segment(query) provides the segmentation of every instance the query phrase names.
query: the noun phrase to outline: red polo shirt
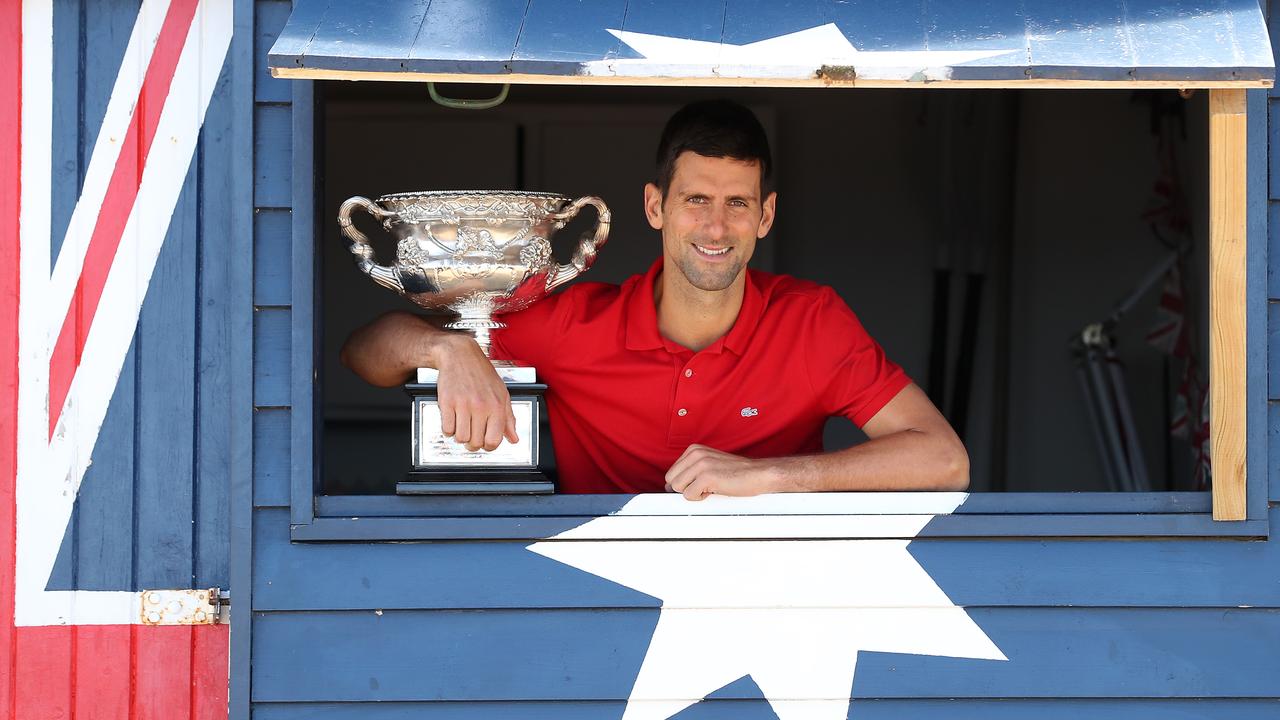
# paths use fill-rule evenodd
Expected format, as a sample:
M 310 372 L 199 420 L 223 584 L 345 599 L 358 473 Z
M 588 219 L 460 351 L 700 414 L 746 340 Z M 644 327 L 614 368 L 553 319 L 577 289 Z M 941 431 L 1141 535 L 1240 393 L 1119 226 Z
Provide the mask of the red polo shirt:
M 562 493 L 663 492 L 665 472 L 691 443 L 698 443 L 743 456 L 762 458 L 821 452 L 823 425 L 829 416 L 844 415 L 861 427 L 911 381 L 890 359 L 831 288 L 786 276 L 749 270 L 740 314 L 728 334 L 697 353 L 660 336 L 653 290 L 663 266 L 660 258 L 645 275 L 634 276 L 620 286 L 581 282 L 521 312 L 501 316 L 508 328 L 493 332 L 493 357 L 517 360 L 535 366 L 540 381 L 548 384 L 547 403 Z

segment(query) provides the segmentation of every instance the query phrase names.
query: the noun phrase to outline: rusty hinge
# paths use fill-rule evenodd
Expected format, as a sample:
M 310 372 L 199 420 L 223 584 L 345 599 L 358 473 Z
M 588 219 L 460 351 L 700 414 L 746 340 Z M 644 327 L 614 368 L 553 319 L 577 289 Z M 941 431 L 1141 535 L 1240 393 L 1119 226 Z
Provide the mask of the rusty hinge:
M 145 590 L 140 593 L 141 603 L 140 613 L 142 625 L 197 625 L 226 623 L 229 619 L 230 594 L 222 592 L 217 588 L 195 590 L 191 589 L 177 590 Z

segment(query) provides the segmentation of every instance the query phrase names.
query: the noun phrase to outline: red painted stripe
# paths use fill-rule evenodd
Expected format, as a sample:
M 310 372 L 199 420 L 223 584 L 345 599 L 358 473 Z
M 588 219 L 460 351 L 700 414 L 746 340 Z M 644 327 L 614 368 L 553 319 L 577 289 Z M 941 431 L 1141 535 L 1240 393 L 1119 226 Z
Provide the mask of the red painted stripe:
M 224 720 L 228 717 L 229 645 L 229 628 L 224 625 L 195 627 L 193 631 L 192 656 L 192 687 L 191 714 L 192 720 Z
M 51 437 L 62 410 L 72 380 L 79 365 L 88 333 L 93 321 L 106 280 L 136 198 L 145 165 L 185 40 L 193 20 L 198 0 L 173 0 L 167 12 L 137 100 L 136 106 L 87 248 L 84 264 L 71 304 L 62 326 L 50 360 L 50 392 L 49 433 Z
M 129 720 L 131 688 L 131 625 L 112 625 L 108 626 L 75 626 L 75 649 L 76 665 L 74 673 L 74 717 L 78 720 L 91 718 L 95 720 Z
M 17 663 L 19 701 L 8 717 L 14 720 L 84 719 L 103 720 L 227 720 L 229 634 L 227 626 L 155 627 L 120 625 L 89 626 L 21 627 L 16 630 L 21 662 Z M 71 673 L 73 648 L 79 659 Z
M 21 181 L 20 151 L 21 146 L 22 2 L 0 2 L 0 229 L 0 308 L 0 711 L 13 718 L 16 693 L 16 635 L 13 628 L 16 551 L 16 478 L 18 375 L 18 318 L 20 278 L 19 228 Z
M 66 626 L 47 626 L 43 627 L 22 627 L 16 629 L 17 660 L 14 671 L 16 682 L 13 720 L 59 720 L 72 718 L 72 669 L 73 628 Z
M 192 628 L 188 626 L 168 626 L 154 627 L 134 626 L 136 675 L 133 719 L 138 720 L 190 720 L 192 680 Z

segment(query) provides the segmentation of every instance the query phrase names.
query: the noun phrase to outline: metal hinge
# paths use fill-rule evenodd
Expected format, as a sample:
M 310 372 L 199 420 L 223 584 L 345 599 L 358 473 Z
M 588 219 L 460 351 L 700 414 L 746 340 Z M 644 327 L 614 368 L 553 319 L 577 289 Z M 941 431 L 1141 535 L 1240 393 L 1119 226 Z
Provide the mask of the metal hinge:
M 230 595 L 217 588 L 194 590 L 145 590 L 141 592 L 140 616 L 142 625 L 200 625 L 225 623 L 229 621 Z

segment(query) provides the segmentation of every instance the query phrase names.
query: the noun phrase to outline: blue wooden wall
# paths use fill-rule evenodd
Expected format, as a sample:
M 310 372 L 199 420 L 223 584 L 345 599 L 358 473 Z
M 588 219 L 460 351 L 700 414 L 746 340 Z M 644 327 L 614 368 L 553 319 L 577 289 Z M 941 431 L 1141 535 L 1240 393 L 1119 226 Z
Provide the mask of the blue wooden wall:
M 47 588 L 51 590 L 137 590 L 147 588 L 229 587 L 230 368 L 227 341 L 232 304 L 229 256 L 223 240 L 229 234 L 233 202 L 230 156 L 234 107 L 231 97 L 231 70 L 224 65 L 141 311 L 138 327 L 110 404 Z M 54 112 L 51 211 L 53 236 L 52 260 L 56 260 L 140 5 L 139 0 L 57 0 L 54 4 Z
M 290 456 L 296 437 L 311 432 L 309 377 L 297 377 L 297 338 L 310 338 L 311 313 L 297 280 L 309 281 L 311 258 L 291 255 L 294 214 L 310 190 L 309 160 L 292 156 L 293 137 L 310 122 L 307 90 L 269 76 L 265 56 L 291 10 L 286 0 L 254 2 L 252 333 L 252 393 L 252 487 L 237 490 L 245 512 L 233 511 L 233 540 L 241 567 L 233 642 L 232 716 L 263 718 L 619 718 L 659 616 L 658 599 L 530 552 L 522 542 L 356 543 L 292 542 L 290 524 L 308 519 L 311 508 L 290 505 L 291 481 L 311 459 Z M 859 657 L 850 718 L 1268 718 L 1280 716 L 1280 545 L 1275 540 L 1175 539 L 982 538 L 913 540 L 908 552 L 1009 658 L 1007 662 L 865 652 Z M 1266 374 L 1267 361 L 1280 363 L 1280 191 L 1261 174 L 1280 179 L 1280 140 L 1265 154 L 1266 137 L 1280 131 L 1280 94 L 1255 93 L 1250 104 L 1252 191 L 1269 186 L 1266 228 L 1251 227 L 1250 388 L 1268 389 L 1251 397 L 1250 468 L 1270 478 L 1268 495 L 1254 494 L 1251 516 L 1280 522 L 1280 466 L 1268 461 L 1268 446 L 1280 438 L 1280 380 Z M 750 676 L 731 683 L 682 713 L 679 718 L 776 718 Z

